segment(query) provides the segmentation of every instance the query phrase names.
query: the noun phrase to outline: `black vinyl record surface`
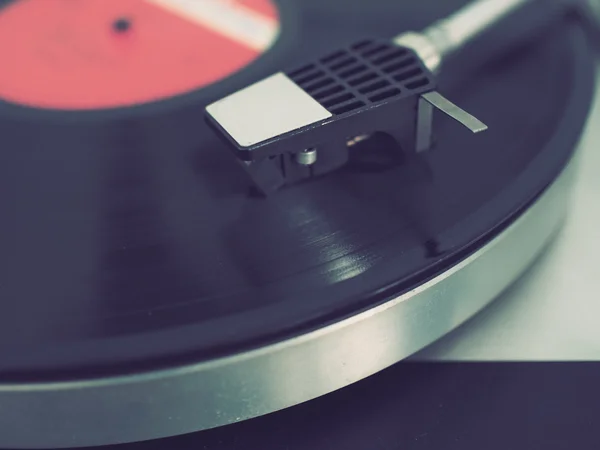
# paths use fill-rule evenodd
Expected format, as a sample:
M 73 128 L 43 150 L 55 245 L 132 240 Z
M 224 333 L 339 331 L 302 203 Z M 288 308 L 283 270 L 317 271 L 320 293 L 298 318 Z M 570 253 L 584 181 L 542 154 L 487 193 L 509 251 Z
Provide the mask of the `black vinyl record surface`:
M 489 131 L 474 137 L 441 116 L 436 124 L 437 149 L 423 157 L 400 161 L 385 138 L 361 144 L 348 167 L 320 179 L 286 189 L 268 199 L 255 196 L 231 153 L 203 122 L 203 109 L 208 103 L 276 71 L 293 67 L 366 36 L 391 37 L 407 29 L 417 29 L 467 2 L 426 0 L 413 2 L 331 0 L 327 1 L 280 1 L 281 35 L 274 47 L 247 68 L 211 86 L 166 100 L 130 107 L 92 111 L 66 111 L 38 109 L 9 102 L 0 102 L 0 209 L 0 298 L 4 301 L 0 318 L 0 368 L 8 379 L 42 379 L 65 374 L 114 373 L 208 359 L 294 336 L 379 304 L 437 274 L 495 235 L 546 188 L 569 160 L 587 114 L 593 86 L 590 50 L 580 29 L 566 21 L 555 25 L 535 41 L 486 63 L 485 45 L 475 46 L 443 73 L 440 80 L 442 92 L 489 125 Z

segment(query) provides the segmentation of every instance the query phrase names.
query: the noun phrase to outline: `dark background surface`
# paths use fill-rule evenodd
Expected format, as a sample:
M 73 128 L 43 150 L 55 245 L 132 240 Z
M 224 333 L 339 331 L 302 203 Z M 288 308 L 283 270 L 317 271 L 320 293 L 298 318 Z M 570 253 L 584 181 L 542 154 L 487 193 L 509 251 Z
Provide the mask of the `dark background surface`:
M 241 450 L 253 449 L 272 450 L 466 450 L 544 449 L 555 450 L 597 448 L 600 443 L 600 387 L 600 363 L 400 363 L 372 377 L 319 399 L 267 416 L 213 430 L 151 442 L 111 447 L 115 450 L 160 450 L 164 449 Z

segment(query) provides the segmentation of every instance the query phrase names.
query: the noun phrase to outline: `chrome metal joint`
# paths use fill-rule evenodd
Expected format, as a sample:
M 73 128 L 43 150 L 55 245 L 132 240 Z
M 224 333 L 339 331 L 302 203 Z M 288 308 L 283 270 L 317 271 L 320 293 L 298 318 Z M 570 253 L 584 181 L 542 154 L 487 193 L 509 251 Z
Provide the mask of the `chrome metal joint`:
M 424 34 L 415 32 L 406 32 L 393 39 L 395 45 L 406 47 L 415 51 L 426 67 L 434 74 L 438 72 L 440 68 L 442 60 L 442 55 L 438 48 L 430 38 Z

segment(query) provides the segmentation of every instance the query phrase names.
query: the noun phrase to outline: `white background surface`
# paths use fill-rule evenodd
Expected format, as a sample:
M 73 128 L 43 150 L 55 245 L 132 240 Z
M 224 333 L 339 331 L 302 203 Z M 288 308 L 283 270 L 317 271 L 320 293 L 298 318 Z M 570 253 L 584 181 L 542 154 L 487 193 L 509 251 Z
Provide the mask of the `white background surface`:
M 579 151 L 579 166 L 569 214 L 562 230 L 536 263 L 516 284 L 479 314 L 452 333 L 416 355 L 415 359 L 460 360 L 600 360 L 600 97 L 597 93 L 594 107 L 589 119 Z

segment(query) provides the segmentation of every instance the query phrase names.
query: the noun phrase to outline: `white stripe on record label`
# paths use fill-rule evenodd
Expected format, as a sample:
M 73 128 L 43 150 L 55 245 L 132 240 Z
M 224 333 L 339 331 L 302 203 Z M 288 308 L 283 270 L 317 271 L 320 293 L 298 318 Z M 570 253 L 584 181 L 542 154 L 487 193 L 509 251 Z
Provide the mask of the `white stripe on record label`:
M 264 51 L 271 46 L 277 37 L 279 30 L 277 21 L 232 0 L 145 0 L 170 11 L 198 24 L 211 29 L 235 41 L 260 52 Z

